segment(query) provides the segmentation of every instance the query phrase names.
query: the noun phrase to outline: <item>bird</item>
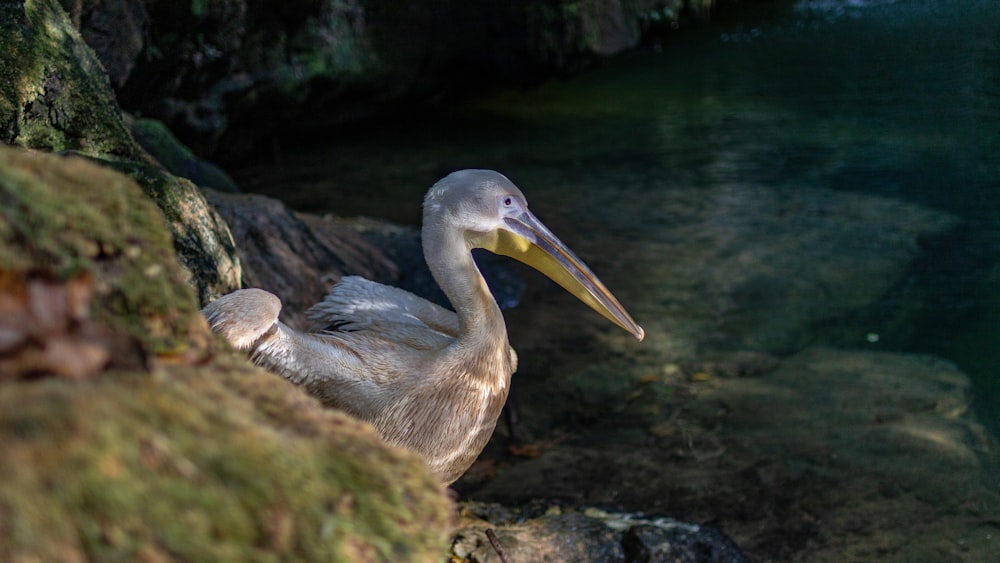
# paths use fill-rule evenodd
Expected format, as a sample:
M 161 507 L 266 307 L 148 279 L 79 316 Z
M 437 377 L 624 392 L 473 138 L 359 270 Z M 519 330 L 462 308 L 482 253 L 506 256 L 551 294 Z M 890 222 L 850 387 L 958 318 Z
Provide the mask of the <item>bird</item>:
M 473 258 L 472 249 L 479 248 L 514 258 L 535 268 L 615 324 L 642 340 L 645 333 L 591 269 L 530 212 L 524 194 L 505 176 L 493 170 L 457 170 L 431 186 L 423 201 L 422 248 L 430 271 L 455 311 L 437 305 L 402 289 L 354 276 L 344 276 L 321 301 L 305 312 L 311 326 L 300 332 L 278 320 L 282 304 L 276 295 L 259 288 L 238 289 L 208 304 L 202 311 L 212 329 L 238 350 L 248 351 L 251 361 L 301 386 L 327 406 L 337 408 L 371 424 L 384 441 L 417 453 L 445 486 L 454 482 L 473 464 L 490 439 L 506 401 L 518 358 L 509 343 L 505 320 Z

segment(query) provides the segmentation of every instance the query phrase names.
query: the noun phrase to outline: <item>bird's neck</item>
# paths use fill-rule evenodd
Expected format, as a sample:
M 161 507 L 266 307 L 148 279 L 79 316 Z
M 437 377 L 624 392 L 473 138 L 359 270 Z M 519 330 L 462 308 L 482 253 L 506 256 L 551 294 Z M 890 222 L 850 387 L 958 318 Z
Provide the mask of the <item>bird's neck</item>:
M 507 346 L 507 335 L 503 317 L 485 281 L 472 257 L 471 250 L 461 233 L 431 225 L 425 225 L 422 234 L 424 252 L 430 271 L 455 310 L 459 320 L 459 341 L 471 346 L 496 345 Z

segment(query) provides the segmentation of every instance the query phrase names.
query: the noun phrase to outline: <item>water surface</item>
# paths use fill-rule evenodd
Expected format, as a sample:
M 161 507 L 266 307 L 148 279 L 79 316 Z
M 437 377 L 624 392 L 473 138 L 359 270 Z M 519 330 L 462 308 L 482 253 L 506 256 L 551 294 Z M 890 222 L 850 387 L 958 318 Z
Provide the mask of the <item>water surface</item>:
M 996 432 L 1000 426 L 1000 83 L 1000 4 L 993 1 L 801 1 L 788 12 L 754 16 L 676 35 L 569 80 L 552 82 L 532 91 L 498 92 L 485 100 L 362 124 L 306 148 L 290 147 L 280 162 L 237 172 L 247 190 L 277 194 L 298 209 L 371 216 L 417 225 L 421 195 L 432 182 L 455 168 L 486 167 L 503 171 L 526 191 L 536 213 L 590 262 L 608 284 L 648 317 L 642 323 L 658 328 L 656 318 L 685 316 L 661 294 L 653 304 L 648 282 L 636 283 L 638 266 L 621 261 L 652 241 L 673 244 L 685 219 L 668 201 L 727 191 L 736 206 L 757 200 L 756 194 L 800 194 L 807 190 L 870 194 L 948 214 L 957 222 L 946 234 L 922 239 L 914 259 L 877 299 L 860 299 L 857 306 L 812 323 L 794 339 L 740 340 L 782 355 L 810 345 L 933 353 L 957 362 L 972 378 L 978 415 Z M 798 314 L 780 304 L 772 314 Z M 850 244 L 864 261 L 865 244 Z M 792 210 L 800 221 L 811 220 L 801 214 L 802 204 Z M 646 257 L 651 263 L 670 260 L 670 256 Z M 806 272 L 822 264 L 792 265 Z M 733 333 L 754 329 L 731 323 Z M 731 224 L 739 211 L 723 215 Z M 651 341 L 670 348 L 668 338 Z

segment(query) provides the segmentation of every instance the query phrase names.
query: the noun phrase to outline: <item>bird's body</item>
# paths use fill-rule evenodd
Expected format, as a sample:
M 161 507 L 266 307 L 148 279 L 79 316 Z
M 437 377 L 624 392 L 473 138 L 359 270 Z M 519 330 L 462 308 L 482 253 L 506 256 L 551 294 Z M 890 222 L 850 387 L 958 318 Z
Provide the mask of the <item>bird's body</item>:
M 524 197 L 511 182 L 497 172 L 470 170 L 453 173 L 433 186 L 425 198 L 422 237 L 425 257 L 432 274 L 454 307 L 455 313 L 403 290 L 353 276 L 343 278 L 330 294 L 306 314 L 314 325 L 311 332 L 298 332 L 277 320 L 281 305 L 276 296 L 257 288 L 233 292 L 208 305 L 204 311 L 213 328 L 238 348 L 250 351 L 255 362 L 304 387 L 323 402 L 371 423 L 385 440 L 420 454 L 434 473 L 447 484 L 458 478 L 474 461 L 489 440 L 508 394 L 510 379 L 517 366 L 517 356 L 509 345 L 504 319 L 472 257 L 471 250 L 477 246 L 512 256 L 535 266 L 610 319 L 642 339 L 642 331 L 592 273 L 528 211 Z

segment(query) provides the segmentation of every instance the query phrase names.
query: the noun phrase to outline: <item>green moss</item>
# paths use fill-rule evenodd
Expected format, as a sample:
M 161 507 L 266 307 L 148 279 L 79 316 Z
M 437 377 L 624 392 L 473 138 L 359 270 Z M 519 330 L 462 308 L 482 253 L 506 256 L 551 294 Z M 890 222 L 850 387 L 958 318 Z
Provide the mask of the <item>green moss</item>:
M 175 174 L 179 174 L 185 162 L 196 159 L 195 155 L 177 139 L 165 124 L 158 120 L 142 118 L 137 118 L 132 121 L 131 128 L 137 138 L 145 139 L 145 145 L 148 151 L 156 156 L 159 162 Z
M 201 368 L 176 368 L 147 378 L 121 373 L 78 384 L 52 380 L 20 385 L 0 385 L 0 439 L 6 446 L 0 469 L 0 526 L 0 556 L 6 560 L 27 556 L 67 560 L 67 552 L 100 561 L 131 561 L 148 551 L 164 553 L 176 560 L 442 560 L 451 523 L 451 507 L 442 490 L 414 456 L 385 446 L 368 427 L 319 406 L 300 390 L 273 376 L 224 357 L 218 364 Z M 264 404 L 280 405 L 281 416 L 264 414 Z M 63 546 L 58 557 L 52 546 Z
M 200 186 L 231 192 L 239 192 L 238 186 L 222 169 L 209 162 L 200 159 L 187 147 L 176 138 L 166 125 L 156 119 L 137 118 L 128 120 L 130 128 L 138 143 L 171 173 L 188 179 Z
M 5 77 L 0 83 L 0 140 L 21 146 L 51 150 L 77 150 L 87 154 L 139 159 L 142 154 L 124 124 L 108 79 L 95 54 L 84 42 L 56 0 L 26 0 L 23 5 L 15 4 L 5 8 L 0 23 L 0 76 Z
M 349 561 L 358 560 L 442 560 L 452 512 L 440 486 L 415 456 L 385 446 L 369 428 L 324 408 L 284 380 L 247 366 L 245 359 L 227 356 L 198 367 L 159 367 L 152 373 L 108 373 L 84 382 L 44 379 L 0 384 L 0 561 L 35 560 Z M 180 353 L 207 330 L 173 248 L 206 247 L 197 225 L 184 229 L 185 211 L 204 203 L 193 184 L 147 164 L 125 130 L 103 73 L 58 6 L 47 0 L 29 0 L 5 9 L 0 30 L 0 133 L 7 142 L 46 149 L 75 151 L 130 173 L 142 187 L 120 173 L 78 157 L 63 157 L 0 146 L 0 269 L 67 277 L 89 272 L 95 287 L 91 316 L 117 333 L 128 333 L 159 357 Z
M 0 147 L 0 268 L 21 271 L 44 271 L 64 278 L 87 270 L 99 281 L 92 315 L 96 319 L 133 335 L 157 353 L 176 353 L 184 349 L 192 322 L 197 319 L 198 307 L 193 294 L 184 284 L 184 278 L 172 249 L 172 240 L 160 210 L 149 201 L 138 186 L 125 176 L 92 164 L 81 158 L 46 155 Z
M 32 148 L 78 154 L 126 168 L 166 213 L 175 248 L 186 270 L 184 277 L 204 300 L 233 289 L 239 285 L 239 265 L 229 232 L 223 223 L 204 211 L 209 208 L 196 187 L 188 181 L 163 172 L 136 143 L 125 124 L 106 75 L 92 50 L 85 44 L 56 0 L 27 0 L 4 7 L 0 23 L 0 124 L 0 142 Z M 203 182 L 232 189 L 231 181 L 217 168 L 193 159 Z M 144 285 L 142 277 L 133 278 L 128 283 Z M 14 257 L 0 253 L 0 259 L 7 263 Z M 125 298 L 119 309 L 133 305 Z M 0 232 L 8 240 L 12 233 Z
M 163 212 L 168 222 L 179 223 L 185 221 L 182 212 L 186 203 L 186 198 L 198 193 L 197 188 L 184 179 L 171 175 L 160 168 L 145 162 L 111 160 L 113 161 L 99 161 L 102 165 L 110 167 L 122 173 L 135 180 L 146 194 Z M 183 182 L 187 182 L 187 186 L 181 186 Z

